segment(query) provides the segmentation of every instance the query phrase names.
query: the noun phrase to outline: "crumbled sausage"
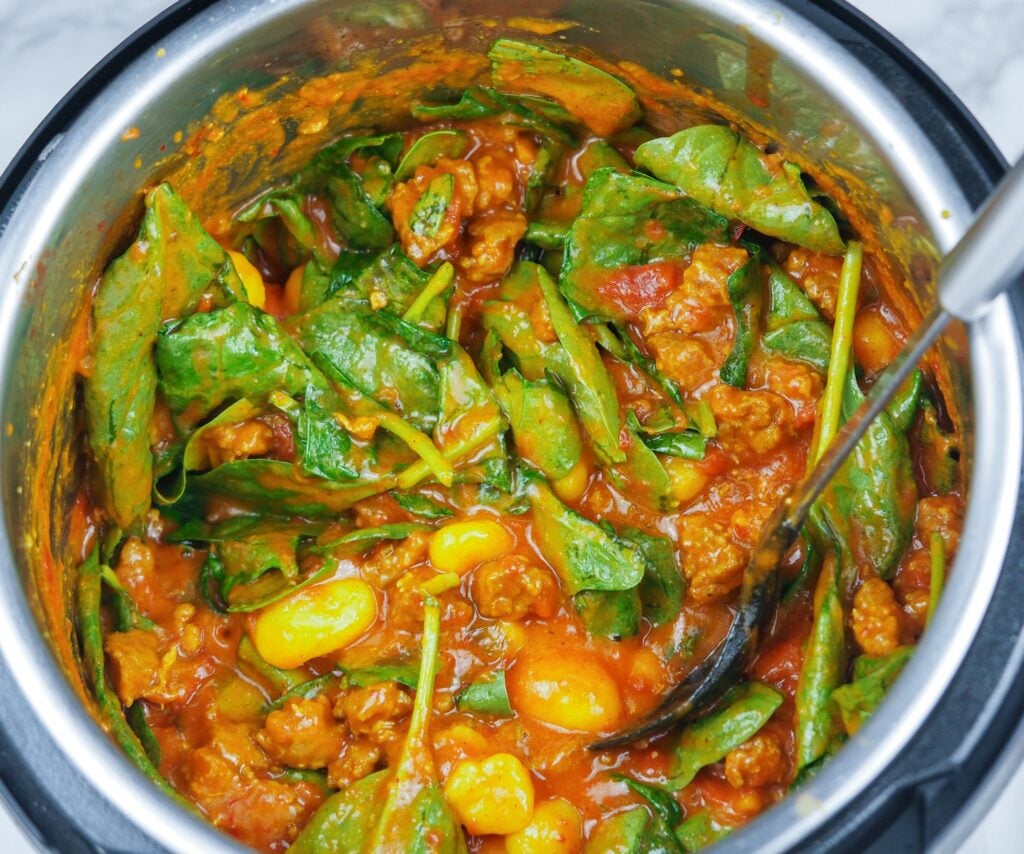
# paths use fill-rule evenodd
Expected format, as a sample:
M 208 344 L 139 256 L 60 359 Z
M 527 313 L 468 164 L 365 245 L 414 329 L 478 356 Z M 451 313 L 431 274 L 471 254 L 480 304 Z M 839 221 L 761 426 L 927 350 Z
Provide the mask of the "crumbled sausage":
M 724 769 L 727 780 L 735 788 L 763 786 L 782 781 L 784 766 L 783 752 L 776 739 L 762 732 L 730 751 L 726 756 Z
M 306 769 L 323 769 L 340 755 L 346 736 L 346 728 L 333 717 L 331 701 L 323 694 L 310 699 L 299 697 L 289 700 L 281 709 L 273 711 L 266 718 L 263 729 L 257 734 L 256 739 L 270 757 L 284 765 Z
M 422 166 L 417 168 L 412 179 L 394 186 L 389 197 L 388 202 L 399 238 L 407 255 L 420 266 L 425 266 L 435 253 L 445 247 L 452 246 L 459 237 L 464 219 L 472 215 L 478 189 L 476 175 L 469 161 L 441 158 L 434 167 Z M 413 227 L 412 219 L 413 211 L 433 180 L 444 175 L 452 175 L 454 179 L 454 189 L 451 201 L 446 207 L 441 223 L 435 232 L 425 233 Z
M 473 577 L 474 600 L 480 613 L 485 616 L 497 619 L 520 620 L 531 612 L 543 618 L 552 617 L 558 608 L 559 591 L 557 583 L 549 571 L 533 564 L 518 555 L 510 555 L 485 563 L 476 570 Z
M 900 645 L 901 625 L 901 610 L 891 586 L 879 578 L 868 578 L 855 593 L 852 617 L 852 626 L 855 640 L 866 654 L 874 656 L 884 655 L 892 652 Z
M 679 520 L 679 539 L 681 550 L 683 572 L 689 583 L 689 593 L 693 598 L 708 602 L 721 599 L 740 587 L 747 556 L 744 551 L 733 542 L 726 525 L 705 514 L 694 514 L 683 515 Z
M 516 188 L 516 180 L 510 164 L 500 162 L 498 156 L 493 152 L 488 152 L 472 159 L 478 183 L 478 194 L 476 198 L 476 209 L 481 211 L 496 207 L 511 201 Z
M 687 391 L 695 391 L 705 385 L 713 379 L 719 366 L 719 362 L 711 345 L 702 339 L 673 332 L 665 332 L 652 335 L 646 341 L 655 356 L 656 367 L 665 375 L 676 382 Z
M 526 232 L 528 222 L 521 212 L 515 211 L 497 210 L 474 219 L 468 226 L 469 243 L 468 252 L 460 255 L 456 263 L 469 281 L 477 283 L 496 280 L 504 276 L 513 263 L 516 245 Z
M 825 318 L 834 320 L 838 293 L 838 284 L 843 258 L 827 255 L 799 247 L 793 249 L 786 258 L 784 268 L 788 275 L 801 287 Z
M 113 685 L 122 702 L 128 706 L 144 695 L 156 684 L 160 667 L 159 638 L 154 632 L 138 629 L 133 629 L 126 632 L 114 632 L 107 636 L 105 646 L 110 662 Z
M 362 566 L 362 576 L 380 586 L 385 586 L 410 568 L 423 561 L 426 556 L 431 533 L 424 531 L 415 531 L 401 541 L 387 541 L 378 545 Z
M 728 277 L 746 262 L 748 255 L 743 248 L 704 244 L 694 250 L 690 263 L 684 272 L 680 285 L 664 302 L 662 307 L 645 309 L 641 314 L 641 322 L 645 336 L 667 331 L 689 334 L 705 332 L 719 324 L 723 317 L 731 313 L 731 304 L 728 292 Z
M 718 441 L 722 449 L 739 461 L 745 461 L 770 452 L 776 449 L 793 435 L 793 417 L 791 408 L 785 399 L 771 391 L 744 391 L 721 383 L 713 388 L 708 398 L 718 426 Z
M 334 705 L 334 714 L 345 719 L 352 732 L 359 736 L 363 736 L 380 745 L 397 739 L 397 724 L 411 712 L 413 703 L 409 694 L 394 681 L 385 681 L 363 688 L 355 689 L 344 694 Z
M 798 429 L 813 424 L 816 418 L 818 400 L 823 392 L 823 376 L 809 365 L 784 359 L 769 359 L 765 369 L 768 389 L 788 400 L 793 408 L 793 426 Z
M 380 762 L 383 754 L 380 746 L 365 738 L 355 738 L 344 742 L 341 752 L 327 767 L 329 785 L 335 788 L 343 789 L 374 771 Z
M 918 538 L 925 549 L 930 549 L 930 541 L 932 533 L 939 533 L 943 538 L 947 560 L 952 557 L 958 546 L 963 511 L 961 499 L 954 495 L 924 497 L 918 502 L 915 526 Z
M 209 429 L 203 432 L 200 441 L 209 468 L 215 468 L 225 463 L 268 454 L 275 445 L 275 438 L 273 428 L 259 420 L 249 420 L 235 424 L 223 424 Z

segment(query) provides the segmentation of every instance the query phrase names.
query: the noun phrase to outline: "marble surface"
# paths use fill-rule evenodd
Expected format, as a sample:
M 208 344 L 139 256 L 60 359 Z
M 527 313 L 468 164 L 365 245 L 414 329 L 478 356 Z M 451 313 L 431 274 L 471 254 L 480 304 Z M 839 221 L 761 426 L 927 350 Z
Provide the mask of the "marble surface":
M 938 73 L 971 110 L 1011 162 L 1024 152 L 1024 113 L 1019 95 L 1024 88 L 1024 1 L 1015 0 L 853 0 L 856 5 L 896 35 Z M 0 91 L 0 170 L 5 166 L 32 131 L 67 90 L 105 54 L 149 18 L 170 4 L 162 0 L 35 0 L 0 0 L 0 56 L 6 61 Z M 961 849 L 962 854 L 1005 854 L 1019 850 L 1024 827 L 1020 804 L 1024 803 L 1024 771 L 1012 780 L 993 809 Z M 33 849 L 0 809 L 0 848 L 7 854 L 23 854 Z

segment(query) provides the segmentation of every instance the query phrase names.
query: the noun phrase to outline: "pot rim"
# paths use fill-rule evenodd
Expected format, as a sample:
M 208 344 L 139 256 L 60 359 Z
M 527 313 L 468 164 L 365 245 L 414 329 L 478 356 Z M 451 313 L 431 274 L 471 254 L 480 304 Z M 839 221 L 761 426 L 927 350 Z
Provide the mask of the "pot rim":
M 815 779 L 727 840 L 723 848 L 785 850 L 833 817 L 870 784 L 918 730 L 954 675 L 975 635 L 1000 572 L 1016 508 L 1021 457 L 1021 346 L 1008 299 L 1004 297 L 970 330 L 972 376 L 989 382 L 975 382 L 976 446 L 962 544 L 941 606 L 901 679 L 871 722 L 853 740 L 859 749 L 841 751 Z M 101 150 L 115 140 L 145 104 L 155 101 L 179 70 L 199 62 L 247 30 L 303 4 L 305 0 L 267 4 L 254 0 L 181 0 L 131 36 L 83 78 L 43 122 L 0 177 L 0 273 L 10 270 L 16 278 L 0 297 L 0 396 L 6 403 L 9 365 L 13 362 L 21 299 L 29 283 L 15 271 L 33 269 L 54 217 Z M 107 793 L 130 820 L 170 849 L 239 850 L 238 845 L 159 793 L 121 754 L 79 703 L 43 639 L 16 569 L 19 559 L 7 518 L 0 534 L 0 594 L 0 652 L 33 711 L 76 768 L 97 788 Z M 804 3 L 766 0 L 686 0 L 707 14 L 741 22 L 754 36 L 818 79 L 837 99 L 859 105 L 855 114 L 886 155 L 930 226 L 941 250 L 948 250 L 969 222 L 971 206 L 944 160 L 917 123 L 867 67 L 796 8 Z M 966 109 L 902 46 L 871 23 L 867 27 L 903 60 L 964 125 L 963 130 L 991 155 L 993 148 Z M 843 2 L 823 3 L 826 13 L 864 25 L 866 18 Z M 28 198 L 49 200 L 33 223 L 18 215 Z M 113 110 L 103 103 L 114 95 L 123 96 Z

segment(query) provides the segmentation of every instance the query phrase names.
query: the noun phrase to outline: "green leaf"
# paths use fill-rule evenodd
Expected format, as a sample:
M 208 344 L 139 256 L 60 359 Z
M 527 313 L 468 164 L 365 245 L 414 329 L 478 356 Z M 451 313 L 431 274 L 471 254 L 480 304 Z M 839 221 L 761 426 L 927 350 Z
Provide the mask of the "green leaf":
M 622 435 L 625 439 L 625 461 L 608 466 L 607 470 L 610 478 L 620 492 L 646 508 L 660 512 L 672 512 L 678 505 L 670 476 L 657 456 L 630 426 L 622 428 Z
M 306 389 L 302 409 L 297 418 L 297 439 L 302 470 L 307 474 L 337 481 L 352 480 L 359 475 L 350 459 L 352 444 L 350 436 L 340 425 L 331 407 L 337 404 L 336 396 L 311 383 Z
M 731 832 L 729 827 L 720 825 L 714 820 L 709 812 L 703 811 L 690 816 L 675 829 L 676 835 L 687 854 L 691 854 L 708 847 L 725 838 Z
M 536 265 L 529 265 L 535 273 L 550 316 L 552 326 L 565 352 L 564 370 L 560 373 L 567 386 L 585 433 L 602 463 L 608 465 L 625 462 L 626 455 L 619 443 L 620 423 L 616 393 L 610 377 L 593 342 L 582 330 L 573 318 L 557 287 L 546 271 Z M 528 262 L 520 262 L 524 267 Z
M 774 261 L 768 260 L 768 284 L 770 303 L 766 323 L 767 330 L 774 331 L 793 323 L 820 320 L 820 316 L 814 305 L 801 288 Z
M 715 125 L 701 125 L 683 130 L 669 137 L 647 141 L 636 150 L 634 158 L 638 166 L 683 190 L 687 195 L 724 216 L 738 220 L 763 234 L 814 250 L 834 255 L 842 254 L 844 245 L 833 217 L 825 207 L 811 199 L 804 184 L 798 167 L 766 154 L 728 128 Z
M 493 391 L 508 417 L 518 456 L 538 469 L 551 481 L 568 475 L 579 460 L 582 452 L 582 436 L 568 397 L 564 390 L 549 379 L 541 379 L 534 382 L 523 379 L 522 375 L 513 370 L 507 373 L 494 384 Z
M 584 854 L 683 854 L 683 850 L 668 824 L 660 816 L 652 814 L 644 807 L 639 806 L 603 819 L 593 831 L 584 849 Z
M 348 854 L 362 850 L 379 817 L 390 779 L 389 770 L 383 769 L 361 779 L 327 799 L 318 809 L 289 848 L 295 854 Z
M 100 282 L 92 306 L 91 370 L 84 380 L 84 403 L 90 446 L 99 470 L 104 508 L 121 529 L 131 529 L 149 508 L 153 474 L 153 457 L 150 449 L 151 429 L 158 375 L 152 353 L 161 322 L 192 312 L 206 293 L 212 295 L 214 307 L 244 298 L 244 290 L 226 252 L 209 236 L 170 185 L 160 184 L 145 196 L 145 211 L 136 240 L 124 254 L 109 265 Z
M 136 701 L 127 710 L 125 714 L 126 721 L 137 737 L 151 763 L 158 768 L 162 759 L 162 749 L 160 744 L 149 724 L 146 715 L 145 706 L 142 702 Z
M 597 136 L 606 137 L 635 123 L 641 117 L 641 108 L 633 90 L 617 78 L 587 63 L 537 45 L 505 39 L 496 40 L 488 52 L 492 65 L 492 78 L 497 87 L 509 91 L 530 93 L 551 98 L 589 127 Z
M 464 131 L 458 130 L 444 129 L 429 132 L 418 138 L 405 154 L 395 172 L 395 180 L 400 182 L 405 181 L 412 177 L 419 166 L 434 166 L 441 157 L 458 159 L 464 154 L 469 144 L 468 136 Z
M 827 324 L 819 320 L 796 321 L 777 329 L 768 332 L 761 338 L 766 349 L 790 359 L 806 363 L 823 374 L 827 371 L 830 355 L 832 332 Z
M 475 681 L 460 692 L 456 697 L 456 706 L 463 711 L 469 711 L 501 717 L 512 717 L 513 713 L 508 696 L 506 685 L 506 676 L 504 671 L 498 671 Z
M 637 549 L 621 545 L 611 536 L 594 523 L 566 507 L 543 481 L 534 476 L 529 478 L 524 488 L 534 514 L 535 530 L 538 546 L 545 558 L 557 571 L 568 593 L 574 595 L 585 590 L 615 591 L 632 589 L 640 583 L 646 570 L 645 561 Z
M 725 697 L 722 708 L 688 725 L 680 737 L 669 769 L 671 789 L 678 790 L 688 785 L 702 768 L 721 760 L 733 749 L 739 746 L 755 735 L 767 722 L 783 701 L 782 695 L 765 685 L 755 682 L 747 682 L 731 690 Z
M 83 667 L 92 689 L 100 717 L 118 744 L 132 762 L 167 795 L 190 809 L 191 805 L 178 795 L 149 758 L 145 748 L 125 718 L 123 707 L 107 681 L 105 667 L 104 641 L 100 610 L 102 588 L 98 549 L 94 548 L 78 571 L 77 596 L 77 618 Z
M 334 174 L 326 180 L 325 188 L 328 199 L 331 203 L 332 219 L 338 231 L 347 241 L 349 245 L 357 249 L 384 249 L 395 240 L 395 232 L 391 222 L 368 195 L 361 179 L 352 169 L 342 163 L 335 167 Z
M 633 791 L 642 797 L 650 804 L 656 815 L 660 817 L 670 827 L 676 827 L 683 819 L 682 809 L 673 795 L 662 787 L 640 781 L 621 773 L 611 773 L 611 778 L 626 785 Z
M 923 383 L 923 373 L 919 370 L 915 370 L 899 389 L 886 408 L 896 428 L 901 432 L 906 433 L 912 425 L 921 402 Z
M 578 593 L 573 597 L 574 605 L 586 630 L 593 635 L 617 641 L 637 635 L 640 631 L 642 605 L 640 595 L 637 588 L 626 590 L 611 591 L 595 590 L 585 590 Z
M 922 397 L 921 402 L 922 415 L 917 428 L 917 444 L 920 462 L 927 485 L 935 494 L 944 495 L 952 491 L 957 484 L 960 453 L 956 433 L 946 433 L 939 425 L 937 408 L 928 400 Z
M 500 92 L 490 87 L 471 87 L 463 91 L 458 102 L 451 104 L 413 104 L 410 109 L 413 116 L 422 121 L 469 121 L 481 118 L 496 117 L 502 124 L 534 130 L 542 137 L 566 144 L 574 143 L 574 134 L 567 128 L 578 123 L 575 118 L 555 102 L 544 98 Z
M 805 651 L 795 698 L 796 765 L 798 771 L 811 765 L 830 751 L 836 736 L 836 724 L 829 700 L 834 690 L 841 683 L 847 660 L 842 593 L 843 579 L 835 560 L 826 559 L 818 578 L 814 606 L 814 620 Z
M 182 502 L 186 508 L 216 497 L 230 500 L 249 512 L 287 518 L 297 515 L 314 518 L 331 517 L 365 498 L 388 490 L 397 485 L 397 478 L 383 475 L 373 480 L 338 482 L 309 477 L 301 472 L 297 466 L 283 461 L 264 459 L 249 459 L 228 462 L 212 470 L 190 478 Z
M 832 528 L 853 550 L 856 556 L 871 563 L 881 577 L 888 579 L 906 548 L 913 533 L 917 491 L 907 438 L 896 426 L 888 412 L 883 411 L 870 425 L 864 437 L 840 469 L 822 500 Z M 844 418 L 849 418 L 864 400 L 852 368 L 844 388 L 842 409 Z
M 574 170 L 579 176 L 580 182 L 561 184 L 542 194 L 524 239 L 545 249 L 554 250 L 562 248 L 572 225 L 582 208 L 585 184 L 598 169 L 608 168 L 625 174 L 631 171 L 628 163 L 613 146 L 603 140 L 589 139 L 579 151 L 571 154 Z
M 835 689 L 830 697 L 838 708 L 846 732 L 852 737 L 876 710 L 903 669 L 913 652 L 913 646 L 903 646 L 886 655 L 877 657 L 861 656 L 854 663 L 854 678 L 852 682 Z
M 741 389 L 746 387 L 746 378 L 750 359 L 756 343 L 761 309 L 760 250 L 752 244 L 747 246 L 750 252 L 749 260 L 730 275 L 727 281 L 728 294 L 734 310 L 736 324 L 734 344 L 719 372 L 722 381 Z
M 291 394 L 303 393 L 311 376 L 311 367 L 306 356 L 291 338 L 283 332 L 273 317 L 245 303 L 238 302 L 224 308 L 195 314 L 176 327 L 162 329 L 156 341 L 156 360 L 160 376 L 160 387 L 171 410 L 181 422 L 187 425 L 195 425 L 223 403 L 245 397 L 258 397 L 279 389 Z
M 419 664 L 394 663 L 396 664 L 381 664 L 345 670 L 348 685 L 357 688 L 362 688 L 385 682 L 395 682 L 415 690 L 418 686 Z
M 445 173 L 433 178 L 414 205 L 409 218 L 409 227 L 413 234 L 420 236 L 431 238 L 436 236 L 443 222 L 454 195 L 455 184 L 453 175 Z
M 275 700 L 262 707 L 265 714 L 283 708 L 289 699 L 300 697 L 306 699 L 311 699 L 317 696 L 331 683 L 338 680 L 338 675 L 332 672 L 321 675 L 297 684 L 282 694 Z
M 612 168 L 600 168 L 592 174 L 584 189 L 581 213 L 566 236 L 560 286 L 566 296 L 589 314 L 621 321 L 631 320 L 643 305 L 646 294 L 625 273 L 659 261 L 674 262 L 705 241 L 728 243 L 728 221 L 669 185 L 637 173 L 624 174 Z M 664 295 L 659 292 L 646 299 L 659 302 Z
M 674 620 L 679 614 L 685 591 L 685 582 L 676 560 L 672 541 L 665 537 L 648 534 L 636 528 L 630 527 L 622 530 L 620 536 L 637 547 L 645 561 L 645 572 L 638 589 L 644 616 L 653 626 L 659 626 Z
M 239 642 L 237 649 L 237 657 L 240 664 L 264 679 L 279 693 L 291 695 L 296 688 L 309 685 L 309 676 L 306 671 L 297 669 L 281 669 L 270 664 L 260 655 L 248 634 L 244 634 Z
M 390 321 L 382 318 L 383 313 L 374 312 L 367 302 L 339 294 L 313 309 L 289 319 L 288 330 L 295 335 L 304 350 L 311 355 L 320 352 L 361 393 L 396 412 L 418 429 L 428 431 L 435 426 L 439 402 L 439 375 L 434 359 L 417 351 L 398 332 L 407 331 L 396 318 Z
M 429 723 L 433 702 L 435 676 L 440 635 L 440 606 L 433 596 L 425 594 L 424 617 L 418 685 L 412 714 L 402 750 L 389 776 L 385 799 L 371 833 L 361 848 L 368 851 L 437 852 L 466 852 L 466 843 L 461 827 L 446 799 L 438 780 L 429 740 Z
M 424 495 L 419 493 L 393 492 L 392 495 L 400 507 L 407 512 L 431 520 L 446 518 L 454 515 L 454 511 Z
M 650 450 L 658 454 L 698 461 L 705 458 L 707 440 L 698 430 L 682 430 L 684 431 L 669 432 L 641 436 L 642 440 Z

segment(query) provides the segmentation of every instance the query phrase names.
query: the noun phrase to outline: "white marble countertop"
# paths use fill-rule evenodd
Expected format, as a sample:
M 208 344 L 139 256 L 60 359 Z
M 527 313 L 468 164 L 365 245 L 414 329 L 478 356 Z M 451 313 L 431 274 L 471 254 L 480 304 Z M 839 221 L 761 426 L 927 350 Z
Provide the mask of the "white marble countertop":
M 1024 53 L 1019 45 L 1024 35 L 1024 1 L 1014 0 L 852 0 L 859 7 L 902 40 L 938 73 L 974 114 L 1011 162 L 1024 153 L 1024 115 L 1019 94 L 1024 90 Z M 0 171 L 8 163 L 31 132 L 68 89 L 106 53 L 148 19 L 171 4 L 163 0 L 0 0 L 0 54 L 6 65 L 0 95 Z M 1020 850 L 1024 829 L 1024 770 L 1015 777 L 987 817 L 961 849 L 961 854 L 1009 854 Z M 0 849 L 9 854 L 28 854 L 31 846 L 0 809 Z

